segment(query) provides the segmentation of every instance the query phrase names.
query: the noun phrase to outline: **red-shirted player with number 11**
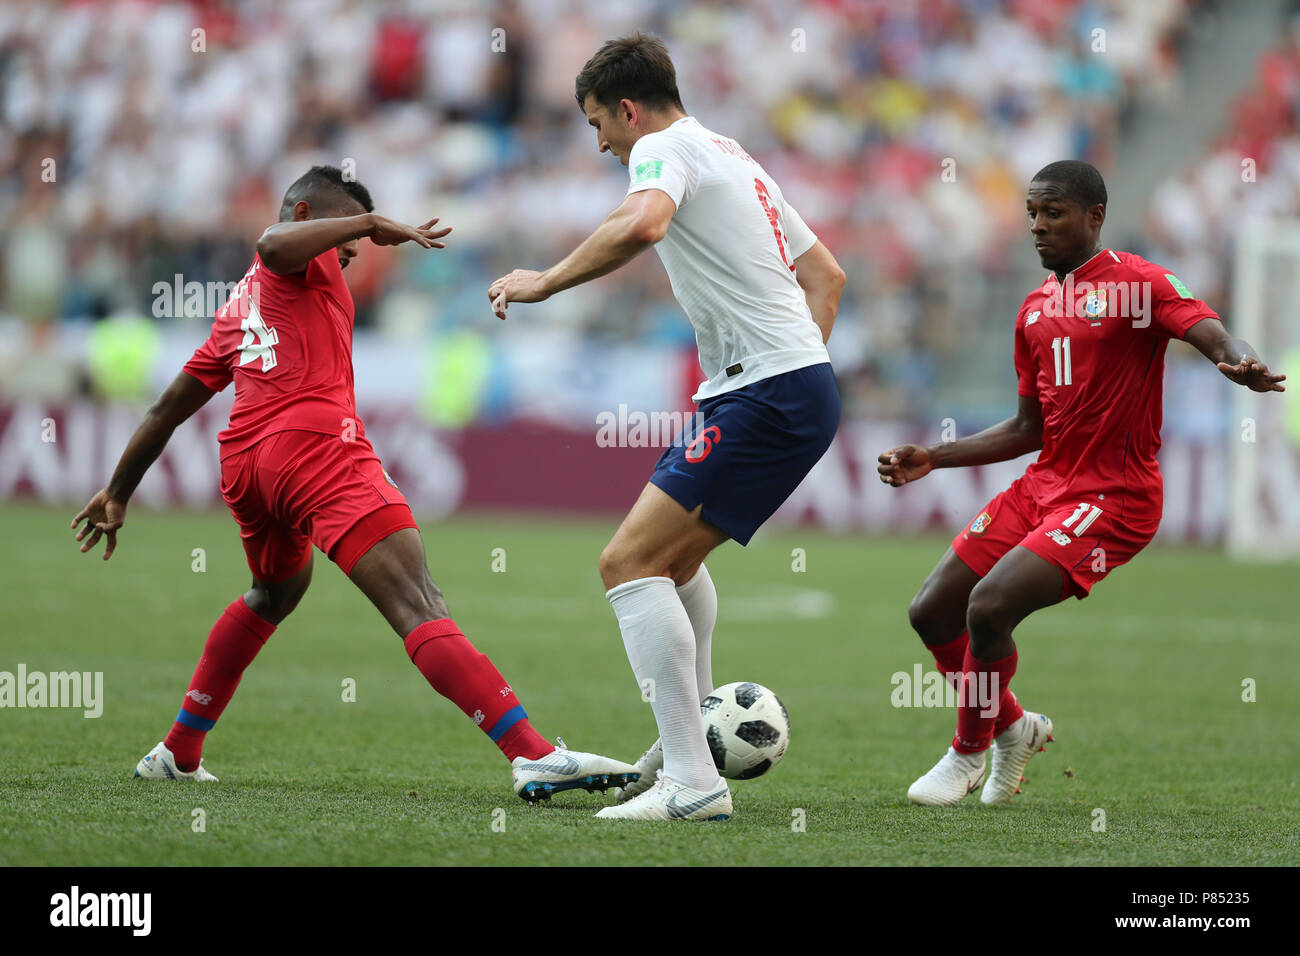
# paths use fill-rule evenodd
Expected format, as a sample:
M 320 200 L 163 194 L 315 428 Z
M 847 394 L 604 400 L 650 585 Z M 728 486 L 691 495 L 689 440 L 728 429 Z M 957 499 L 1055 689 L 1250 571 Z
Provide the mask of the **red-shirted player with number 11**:
M 436 219 L 416 228 L 375 215 L 368 190 L 335 167 L 317 165 L 289 186 L 277 222 L 262 234 L 252 266 L 214 318 L 211 334 L 151 409 L 122 455 L 110 483 L 72 520 L 84 553 L 106 535 L 105 560 L 112 556 L 128 500 L 177 427 L 233 381 L 237 387 L 229 425 L 221 434 L 221 492 L 237 523 L 254 583 L 229 606 L 212 628 L 170 733 L 138 763 L 135 776 L 149 779 L 217 781 L 201 764 L 202 743 L 231 699 L 247 666 L 305 593 L 311 578 L 314 543 L 345 572 L 403 640 L 409 658 L 435 690 L 455 703 L 511 761 L 514 791 L 525 800 L 546 799 L 556 790 L 622 787 L 640 776 L 633 766 L 597 755 L 555 748 L 534 730 L 509 683 L 460 631 L 429 574 L 422 539 L 407 503 L 380 463 L 355 408 L 352 361 L 353 300 L 341 273 L 366 235 L 377 245 L 415 244 L 436 249 L 450 229 L 434 230 Z
M 1228 378 L 1257 392 L 1284 391 L 1283 375 L 1270 373 L 1248 343 L 1230 336 L 1215 313 L 1187 290 L 1177 277 L 1135 255 L 1102 248 L 1098 242 L 1107 200 L 1103 177 L 1088 163 L 1062 160 L 1037 172 L 1026 195 L 1029 224 L 1041 262 L 1053 274 L 1026 298 L 1016 318 L 1014 354 L 1020 405 L 1015 417 L 967 438 L 926 448 L 903 444 L 878 456 L 881 480 L 896 487 L 925 476 L 932 468 L 969 466 L 1007 460 L 1041 449 L 1038 459 L 964 528 L 911 603 L 908 617 L 940 668 L 959 689 L 957 730 L 947 754 L 908 790 L 910 801 L 927 805 L 953 805 L 980 786 L 985 774 L 985 750 L 993 749 L 992 767 L 980 797 L 983 804 L 1007 803 L 1018 791 L 1028 759 L 1052 738 L 1053 724 L 1045 715 L 1024 711 L 1008 686 L 1019 662 L 1012 631 L 1028 614 L 1073 596 L 1082 599 L 1108 572 L 1132 559 L 1155 535 L 1162 512 L 1162 480 L 1155 456 L 1160 446 L 1164 354 L 1169 338 L 1178 337 L 1198 348 Z

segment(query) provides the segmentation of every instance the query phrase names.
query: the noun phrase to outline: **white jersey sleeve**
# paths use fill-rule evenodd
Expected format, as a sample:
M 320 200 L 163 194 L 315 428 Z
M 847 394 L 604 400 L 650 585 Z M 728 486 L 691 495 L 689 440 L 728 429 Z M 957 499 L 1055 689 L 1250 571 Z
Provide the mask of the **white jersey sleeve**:
M 806 224 L 793 207 L 783 199 L 782 204 L 782 217 L 792 261 L 805 253 L 816 244 L 818 238 Z
M 628 167 L 630 180 L 628 194 L 653 188 L 664 191 L 679 209 L 692 197 L 698 185 L 700 172 L 698 159 L 689 143 L 684 142 L 678 137 L 661 132 L 644 135 L 635 143 L 629 157 Z

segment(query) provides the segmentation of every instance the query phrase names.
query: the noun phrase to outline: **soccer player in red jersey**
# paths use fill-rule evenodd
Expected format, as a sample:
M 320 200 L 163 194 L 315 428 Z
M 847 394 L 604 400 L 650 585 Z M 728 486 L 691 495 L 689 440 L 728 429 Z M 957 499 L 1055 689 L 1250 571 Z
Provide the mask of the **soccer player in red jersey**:
M 293 610 L 311 583 L 314 544 L 344 571 L 404 640 L 406 653 L 435 690 L 455 703 L 511 760 L 514 792 L 530 802 L 564 789 L 622 787 L 638 778 L 634 767 L 608 758 L 554 747 L 534 730 L 508 682 L 459 630 L 428 571 L 423 542 L 406 500 L 380 464 L 355 408 L 352 361 L 353 300 L 342 274 L 365 236 L 378 246 L 413 242 L 426 249 L 443 247 L 449 228 L 435 230 L 436 218 L 416 228 L 375 215 L 368 190 L 333 166 L 315 166 L 290 186 L 281 205 L 280 222 L 262 233 L 251 267 L 214 319 L 211 334 L 150 410 L 126 446 L 111 480 L 72 521 L 84 554 L 105 536 L 105 561 L 112 556 L 130 497 L 177 427 L 234 380 L 237 389 L 228 427 L 221 435 L 221 492 L 237 523 L 253 578 L 252 588 L 228 606 L 211 630 L 171 732 L 136 766 L 137 777 L 216 781 L 201 763 L 202 743 L 231 699 L 242 675 L 275 629 Z
M 1027 615 L 1070 597 L 1085 598 L 1094 584 L 1142 550 L 1155 534 L 1162 512 L 1162 478 L 1155 458 L 1160 445 L 1164 356 L 1168 340 L 1176 336 L 1198 348 L 1229 380 L 1258 392 L 1283 391 L 1283 375 L 1271 373 L 1249 344 L 1228 334 L 1218 316 L 1171 273 L 1135 255 L 1103 248 L 1098 241 L 1108 201 L 1102 176 L 1088 163 L 1062 160 L 1037 172 L 1026 193 L 1029 225 L 1041 262 L 1052 274 L 1024 300 L 1015 322 L 1014 358 L 1020 403 L 1016 416 L 970 437 L 925 448 L 903 444 L 879 455 L 880 480 L 897 488 L 938 468 L 988 464 L 1042 450 L 1037 460 L 963 529 L 910 604 L 909 621 L 958 692 L 957 730 L 947 754 L 907 791 L 910 801 L 928 805 L 952 805 L 980 786 L 985 774 L 985 751 L 993 747 L 992 767 L 980 797 L 983 804 L 1007 803 L 1018 790 L 1027 761 L 1051 739 L 1053 724 L 1045 715 L 1024 711 L 1008 687 L 1019 659 L 1012 631 Z

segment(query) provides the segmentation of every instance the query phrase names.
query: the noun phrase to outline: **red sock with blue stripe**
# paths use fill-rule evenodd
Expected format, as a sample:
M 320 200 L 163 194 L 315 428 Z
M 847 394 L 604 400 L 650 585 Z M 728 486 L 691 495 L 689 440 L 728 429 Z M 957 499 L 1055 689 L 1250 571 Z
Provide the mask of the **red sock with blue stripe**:
M 233 696 L 244 671 L 260 651 L 276 627 L 251 611 L 241 596 L 228 607 L 212 628 L 175 722 L 164 743 L 174 756 L 178 769 L 190 773 L 198 766 L 206 733 L 211 730 Z
M 408 656 L 435 690 L 454 703 L 479 726 L 510 760 L 520 756 L 535 760 L 554 751 L 555 747 L 533 729 L 522 706 L 509 685 L 487 656 L 477 651 L 450 618 L 424 622 L 406 636 L 404 643 Z

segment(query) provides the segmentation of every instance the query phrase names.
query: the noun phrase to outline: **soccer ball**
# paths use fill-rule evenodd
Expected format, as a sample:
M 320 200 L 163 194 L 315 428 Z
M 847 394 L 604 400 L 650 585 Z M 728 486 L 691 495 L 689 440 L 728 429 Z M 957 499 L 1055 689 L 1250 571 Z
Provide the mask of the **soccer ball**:
M 719 774 L 725 778 L 741 780 L 760 776 L 772 768 L 784 755 L 790 736 L 789 720 L 785 707 L 772 691 L 755 682 L 730 683 L 713 691 L 701 704 L 709 747 Z

